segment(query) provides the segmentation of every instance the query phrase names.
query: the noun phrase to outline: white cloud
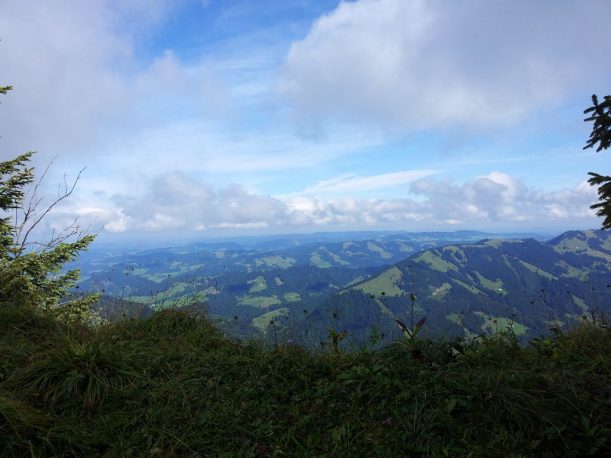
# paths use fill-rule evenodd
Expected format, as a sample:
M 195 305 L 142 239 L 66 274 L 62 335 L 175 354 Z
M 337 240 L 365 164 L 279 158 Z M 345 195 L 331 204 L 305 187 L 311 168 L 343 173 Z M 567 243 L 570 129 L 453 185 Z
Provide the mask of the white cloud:
M 411 194 L 401 198 L 362 198 L 346 197 L 326 199 L 308 195 L 295 195 L 283 198 L 249 192 L 239 185 L 230 185 L 217 190 L 179 172 L 173 172 L 159 176 L 148 184 L 145 192 L 137 196 L 118 194 L 113 197 L 113 205 L 105 209 L 90 207 L 86 214 L 82 209 L 88 208 L 83 201 L 75 205 L 72 210 L 81 209 L 81 216 L 86 220 L 95 217 L 110 232 L 148 231 L 157 232 L 208 231 L 218 229 L 270 229 L 281 230 L 317 228 L 331 229 L 380 228 L 441 228 L 445 225 L 475 228 L 522 228 L 527 230 L 533 227 L 556 229 L 558 225 L 586 227 L 599 224 L 588 206 L 597 199 L 595 189 L 583 182 L 576 187 L 547 192 L 531 187 L 505 173 L 495 172 L 461 183 L 430 177 L 422 178 L 411 183 Z
M 103 2 L 40 2 L 8 1 L 2 3 L 0 57 L 2 62 L 4 83 L 14 85 L 14 92 L 4 98 L 1 112 L 3 155 L 13 156 L 27 149 L 42 149 L 49 155 L 56 155 L 69 138 L 75 145 L 95 135 L 93 120 L 101 122 L 121 110 L 125 96 L 122 84 L 117 74 L 108 68 L 111 63 L 121 66 L 129 62 L 132 51 L 132 40 L 109 29 L 114 20 L 112 12 Z
M 518 223 L 523 222 L 529 224 L 550 225 L 559 220 L 581 222 L 587 221 L 596 222 L 589 205 L 596 200 L 596 190 L 584 182 L 573 188 L 567 188 L 556 191 L 544 191 L 529 186 L 509 175 L 499 172 L 492 172 L 486 176 L 482 176 L 462 184 L 458 184 L 451 181 L 426 178 L 415 182 L 411 185 L 411 192 L 426 199 L 422 204 L 431 219 L 439 221 L 451 221 L 455 224 L 465 224 L 473 222 L 485 224 L 493 222 L 500 223 Z
M 177 58 L 172 50 L 153 50 L 150 57 L 147 40 L 167 17 L 171 8 L 180 8 L 184 2 L 164 0 L 93 0 L 85 2 L 77 0 L 63 0 L 55 2 L 9 0 L 2 3 L 0 55 L 3 70 L 2 83 L 14 85 L 14 91 L 2 99 L 0 159 L 12 157 L 25 150 L 41 151 L 36 161 L 44 162 L 57 154 L 76 160 L 81 164 L 90 164 L 102 154 L 115 154 L 107 146 L 113 141 L 124 140 L 143 131 L 197 116 L 203 120 L 225 116 L 232 109 L 231 96 L 217 72 L 213 56 L 200 55 L 186 63 Z
M 264 227 L 270 224 L 278 224 L 286 215 L 286 210 L 281 201 L 268 196 L 260 196 L 246 192 L 241 186 L 231 185 L 217 191 L 179 172 L 173 172 L 158 177 L 151 182 L 146 192 L 138 197 L 119 194 L 112 197 L 115 207 L 114 214 L 117 220 L 111 217 L 104 222 L 107 229 L 113 231 L 135 230 L 150 231 L 192 230 L 196 229 L 233 227 L 237 228 Z
M 3 70 L 2 83 L 15 85 L 14 91 L 2 99 L 0 110 L 0 161 L 27 150 L 40 151 L 34 160 L 39 167 L 58 154 L 58 170 L 76 170 L 89 165 L 87 176 L 104 175 L 106 188 L 130 188 L 135 175 L 151 176 L 178 168 L 203 173 L 251 173 L 311 167 L 382 144 L 385 140 L 379 132 L 364 132 L 353 129 L 335 129 L 323 137 L 314 138 L 295 135 L 295 127 L 275 118 L 268 101 L 261 101 L 273 79 L 269 76 L 280 59 L 275 49 L 267 50 L 254 43 L 242 43 L 238 50 L 230 43 L 220 43 L 224 54 L 218 55 L 208 48 L 184 61 L 173 50 L 151 49 L 148 40 L 155 35 L 156 27 L 185 2 L 164 0 L 93 0 L 89 2 L 62 0 L 58 2 L 7 0 L 0 15 L 0 60 Z
M 560 103 L 573 89 L 592 91 L 608 89 L 604 86 L 611 76 L 611 61 L 600 58 L 609 53 L 611 4 L 605 0 L 582 2 L 543 0 L 535 2 L 524 0 L 489 1 L 485 0 L 430 1 L 420 0 L 360 0 L 356 2 L 341 2 L 335 10 L 316 21 L 305 39 L 293 43 L 286 57 L 279 90 L 292 101 L 298 112 L 318 120 L 334 117 L 366 120 L 401 129 L 427 128 L 453 124 L 473 127 L 502 125 L 519 121 L 543 107 Z
M 3 98 L 0 108 L 0 161 L 29 149 L 39 149 L 38 164 L 61 152 L 56 171 L 73 171 L 89 165 L 71 204 L 60 208 L 50 223 L 59 228 L 76 213 L 86 222 L 97 221 L 110 232 L 196 230 L 381 226 L 493 224 L 503 222 L 552 224 L 557 221 L 596 221 L 587 207 L 596 197 L 587 184 L 553 193 L 534 189 L 510 176 L 496 173 L 461 183 L 430 178 L 435 171 L 421 158 L 414 162 L 419 169 L 367 176 L 369 169 L 311 185 L 298 195 L 269 196 L 251 190 L 260 184 L 281 194 L 310 182 L 307 169 L 332 163 L 334 170 L 350 168 L 368 161 L 353 156 L 369 152 L 384 154 L 395 147 L 385 127 L 407 129 L 457 123 L 470 126 L 495 125 L 521 119 L 536 107 L 562 98 L 576 84 L 596 92 L 597 81 L 608 81 L 611 61 L 600 59 L 602 46 L 608 42 L 609 2 L 591 0 L 587 8 L 570 1 L 512 2 L 463 1 L 369 0 L 340 4 L 336 10 L 318 20 L 304 39 L 293 44 L 281 70 L 283 92 L 299 111 L 325 123 L 324 136 L 298 136 L 281 100 L 267 99 L 284 44 L 272 30 L 261 43 L 251 43 L 253 35 L 222 40 L 216 48 L 189 49 L 189 61 L 180 59 L 181 50 L 161 50 L 155 30 L 183 0 L 57 0 L 4 0 L 0 17 L 0 61 L 3 69 L 2 84 L 14 84 L 15 92 Z M 361 124 L 328 123 L 328 116 L 374 121 L 382 127 L 363 129 Z M 398 198 L 357 198 L 360 194 L 392 187 Z M 491 152 L 491 161 L 499 165 L 498 154 Z M 62 178 L 51 173 L 49 185 Z M 411 194 L 399 187 L 411 183 Z M 226 186 L 237 181 L 245 186 Z

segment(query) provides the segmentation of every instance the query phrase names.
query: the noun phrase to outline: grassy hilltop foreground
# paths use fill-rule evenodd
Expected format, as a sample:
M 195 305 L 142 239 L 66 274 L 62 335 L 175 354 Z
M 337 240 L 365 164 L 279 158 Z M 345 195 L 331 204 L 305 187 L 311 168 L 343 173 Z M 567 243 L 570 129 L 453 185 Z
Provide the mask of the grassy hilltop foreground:
M 348 456 L 602 456 L 611 453 L 611 333 L 605 322 L 585 322 L 572 330 L 520 346 L 509 333 L 477 339 L 471 343 L 456 341 L 403 340 L 380 351 L 312 353 L 291 345 L 274 348 L 231 340 L 219 333 L 206 318 L 185 311 L 167 310 L 142 320 L 128 320 L 95 328 L 76 323 L 67 324 L 32 308 L 1 306 L 0 319 L 0 456 Z

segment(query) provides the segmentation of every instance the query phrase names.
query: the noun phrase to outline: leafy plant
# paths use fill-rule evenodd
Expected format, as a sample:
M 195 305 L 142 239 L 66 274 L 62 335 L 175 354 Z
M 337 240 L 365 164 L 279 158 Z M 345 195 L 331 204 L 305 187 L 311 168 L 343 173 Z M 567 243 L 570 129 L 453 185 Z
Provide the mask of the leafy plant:
M 584 149 L 592 148 L 596 147 L 596 152 L 608 149 L 611 144 L 611 96 L 605 96 L 603 101 L 599 102 L 597 95 L 592 95 L 592 103 L 594 104 L 583 112 L 590 115 L 583 121 L 588 122 L 592 122 L 592 131 Z M 602 225 L 603 229 L 611 229 L 611 176 L 602 175 L 592 172 L 588 172 L 591 177 L 588 181 L 592 186 L 598 186 L 599 202 L 591 206 L 591 208 L 597 210 L 597 215 L 604 218 Z
M 394 319 L 403 334 L 408 340 L 412 346 L 416 340 L 418 335 L 426 322 L 427 318 L 426 316 L 422 318 L 414 325 L 414 309 L 415 305 L 416 297 L 414 293 L 410 293 L 410 316 L 411 326 L 408 328 L 403 322 L 398 319 Z
M 408 328 L 404 323 L 397 319 L 394 320 L 398 325 L 404 335 L 409 339 L 410 343 L 414 343 L 418 335 L 426 322 L 427 317 L 423 317 L 415 324 L 413 328 Z

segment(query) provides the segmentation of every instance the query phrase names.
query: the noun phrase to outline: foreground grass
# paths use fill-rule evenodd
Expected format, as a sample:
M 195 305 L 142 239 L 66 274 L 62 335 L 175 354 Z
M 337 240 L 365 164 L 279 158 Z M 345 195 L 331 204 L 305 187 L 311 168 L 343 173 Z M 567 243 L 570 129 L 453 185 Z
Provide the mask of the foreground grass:
M 0 456 L 346 456 L 601 456 L 611 452 L 611 332 L 605 327 L 583 326 L 570 333 L 534 342 L 524 349 L 507 337 L 487 338 L 473 344 L 420 341 L 413 345 L 403 342 L 377 352 L 312 354 L 291 345 L 269 350 L 254 343 L 241 343 L 225 339 L 206 319 L 178 311 L 165 311 L 143 320 L 126 321 L 95 330 L 77 325 L 67 325 L 29 309 L 0 308 Z

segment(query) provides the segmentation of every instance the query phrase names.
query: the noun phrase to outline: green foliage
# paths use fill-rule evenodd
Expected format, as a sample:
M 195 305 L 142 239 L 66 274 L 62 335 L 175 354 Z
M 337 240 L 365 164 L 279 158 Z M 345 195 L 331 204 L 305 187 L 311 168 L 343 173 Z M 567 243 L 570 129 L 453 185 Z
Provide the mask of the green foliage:
M 29 252 L 18 257 L 0 260 L 0 303 L 18 305 L 22 305 L 34 302 L 48 309 L 57 307 L 69 288 L 74 285 L 79 276 L 79 271 L 75 269 L 64 273 L 60 272 L 64 265 L 73 259 L 93 241 L 94 236 L 86 236 L 72 243 L 60 243 L 51 250 L 38 252 Z M 96 300 L 95 296 L 84 299 L 79 298 L 62 304 L 65 310 L 73 310 L 85 308 Z
M 0 306 L 22 306 L 34 304 L 47 309 L 52 309 L 68 318 L 78 318 L 88 314 L 91 304 L 98 298 L 94 296 L 82 297 L 60 303 L 79 276 L 78 269 L 62 272 L 65 264 L 75 259 L 80 251 L 85 250 L 94 239 L 91 235 L 79 236 L 75 242 L 67 242 L 73 231 L 59 236 L 47 243 L 37 243 L 38 249 L 34 249 L 27 240 L 31 232 L 39 225 L 55 204 L 71 194 L 71 189 L 42 211 L 36 207 L 43 201 L 34 194 L 38 186 L 34 182 L 34 167 L 27 167 L 34 153 L 28 152 L 8 161 L 0 162 Z M 26 202 L 27 190 L 34 187 L 33 199 Z M 0 93 L 5 94 L 11 87 L 0 87 Z
M 605 150 L 611 146 L 611 96 L 605 96 L 603 102 L 599 103 L 597 96 L 593 94 L 592 98 L 593 106 L 585 110 L 583 114 L 592 114 L 584 120 L 587 122 L 593 122 L 592 131 L 588 141 L 584 149 L 596 147 L 597 143 L 598 145 L 596 151 L 599 152 Z
M 0 261 L 8 261 L 20 252 L 14 242 L 16 234 L 15 222 L 9 212 L 19 209 L 23 201 L 25 195 L 24 188 L 32 183 L 34 179 L 33 168 L 27 168 L 26 165 L 31 158 L 33 153 L 29 152 L 9 161 L 0 162 L 0 211 L 8 216 L 0 217 Z
M 592 185 L 598 187 L 599 202 L 590 206 L 590 208 L 597 210 L 596 215 L 600 217 L 604 218 L 602 226 L 603 229 L 611 229 L 611 176 L 604 176 L 593 172 L 587 173 L 592 177 L 587 181 Z
M 395 319 L 396 324 L 397 323 L 403 334 L 408 340 L 413 345 L 423 327 L 426 322 L 426 317 L 423 317 L 414 325 L 409 329 L 404 323 L 397 319 Z
M 0 335 L 0 353 L 0 456 L 335 456 L 339 457 L 442 456 L 607 456 L 611 451 L 611 405 L 608 396 L 611 379 L 611 331 L 603 325 L 584 324 L 568 333 L 559 332 L 523 348 L 510 333 L 472 340 L 431 341 L 421 337 L 410 344 L 406 339 L 376 352 L 308 352 L 291 344 L 270 349 L 254 343 L 240 343 L 224 338 L 205 317 L 187 311 L 165 310 L 143 320 L 127 320 L 95 329 L 53 319 L 34 308 L 0 308 L 0 325 L 9 332 Z
M 593 105 L 584 111 L 584 114 L 591 114 L 584 120 L 587 122 L 593 122 L 592 131 L 584 149 L 596 147 L 597 152 L 608 149 L 611 144 L 611 96 L 605 96 L 603 102 L 599 102 L 597 96 L 593 94 L 592 99 Z M 597 216 L 604 218 L 602 225 L 603 229 L 611 229 L 611 176 L 605 176 L 592 172 L 588 172 L 591 177 L 588 181 L 592 186 L 598 186 L 599 202 L 590 207 L 597 210 Z

